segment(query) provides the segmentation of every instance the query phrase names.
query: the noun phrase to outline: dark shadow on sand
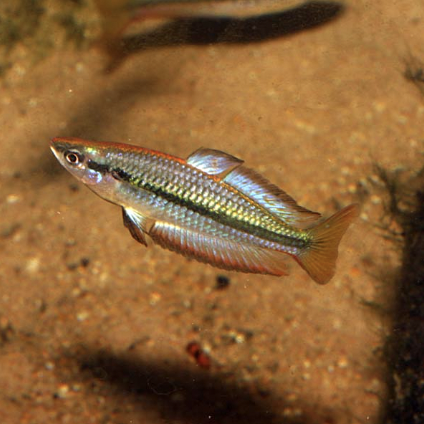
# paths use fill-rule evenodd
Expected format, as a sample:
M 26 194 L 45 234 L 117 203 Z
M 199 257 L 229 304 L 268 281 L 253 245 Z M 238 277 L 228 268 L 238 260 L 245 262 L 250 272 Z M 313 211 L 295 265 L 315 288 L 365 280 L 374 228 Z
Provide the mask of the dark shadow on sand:
M 179 366 L 174 364 L 146 363 L 140 358 L 115 355 L 103 351 L 89 350 L 77 360 L 84 377 L 93 381 L 98 380 L 115 390 L 117 401 L 122 396 L 126 399 L 131 398 L 142 403 L 143 410 L 150 409 L 159 411 L 165 422 L 183 422 L 189 424 L 243 424 L 247 423 L 264 424 L 311 424 L 317 421 L 304 417 L 283 417 L 282 411 L 286 404 L 284 400 L 274 398 L 272 394 L 264 390 L 257 392 L 246 386 L 237 384 L 235 377 L 227 373 L 207 371 L 199 368 Z M 331 414 L 325 416 L 331 421 Z M 276 403 L 280 407 L 277 411 Z
M 392 332 L 387 341 L 385 351 L 388 369 L 388 384 L 389 394 L 382 423 L 389 424 L 424 424 L 424 369 L 423 365 L 424 357 L 424 167 L 419 173 L 405 181 L 401 181 L 396 173 L 391 174 L 380 169 L 380 177 L 390 195 L 389 212 L 393 219 L 400 225 L 401 231 L 395 235 L 397 241 L 401 241 L 403 245 L 402 266 L 399 274 L 396 278 L 395 295 L 395 302 L 392 316 L 393 320 Z

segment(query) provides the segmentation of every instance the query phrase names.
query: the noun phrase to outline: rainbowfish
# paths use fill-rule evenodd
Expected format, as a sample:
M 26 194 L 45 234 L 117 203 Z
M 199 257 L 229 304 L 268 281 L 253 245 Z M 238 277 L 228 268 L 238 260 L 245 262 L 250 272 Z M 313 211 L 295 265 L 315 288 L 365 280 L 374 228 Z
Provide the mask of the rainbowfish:
M 185 160 L 154 150 L 119 143 L 88 141 L 83 139 L 58 137 L 51 140 L 51 148 L 58 161 L 75 177 L 104 199 L 122 207 L 124 223 L 135 240 L 147 246 L 148 237 L 162 247 L 208 264 L 228 270 L 279 276 L 288 275 L 285 260 L 286 255 L 292 256 L 317 283 L 326 284 L 334 275 L 339 242 L 350 224 L 358 215 L 358 204 L 351 204 L 324 221 L 320 219 L 321 215 L 298 205 L 293 198 L 254 171 L 244 166 L 242 160 L 221 151 L 205 148 L 198 149 Z
M 255 16 L 279 12 L 295 8 L 310 3 L 306 0 L 94 0 L 102 18 L 102 34 L 103 43 L 109 43 L 114 42 L 129 24 L 134 21 L 152 18 L 203 18 L 222 17 L 240 19 Z

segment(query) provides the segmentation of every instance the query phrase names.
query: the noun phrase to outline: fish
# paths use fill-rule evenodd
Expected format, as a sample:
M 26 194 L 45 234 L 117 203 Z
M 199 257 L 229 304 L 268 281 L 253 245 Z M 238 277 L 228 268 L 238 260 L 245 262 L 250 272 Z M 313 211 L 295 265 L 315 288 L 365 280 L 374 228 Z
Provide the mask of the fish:
M 284 276 L 288 274 L 286 260 L 289 255 L 318 283 L 324 284 L 330 281 L 335 272 L 339 244 L 344 234 L 359 212 L 359 204 L 352 204 L 343 208 L 327 219 L 322 219 L 321 214 L 302 207 L 289 195 L 255 171 L 245 166 L 243 160 L 224 152 L 208 148 L 200 148 L 184 159 L 146 148 L 121 143 L 92 141 L 77 138 L 57 137 L 51 140 L 50 146 L 53 153 L 63 167 L 100 197 L 122 208 L 124 225 L 136 241 L 146 246 L 152 242 L 164 248 L 222 269 L 251 273 Z
M 306 0 L 93 0 L 101 17 L 102 34 L 100 44 L 107 46 L 115 44 L 127 26 L 136 21 L 152 19 L 201 18 L 224 18 L 245 19 L 251 17 L 280 12 L 298 7 L 310 3 Z

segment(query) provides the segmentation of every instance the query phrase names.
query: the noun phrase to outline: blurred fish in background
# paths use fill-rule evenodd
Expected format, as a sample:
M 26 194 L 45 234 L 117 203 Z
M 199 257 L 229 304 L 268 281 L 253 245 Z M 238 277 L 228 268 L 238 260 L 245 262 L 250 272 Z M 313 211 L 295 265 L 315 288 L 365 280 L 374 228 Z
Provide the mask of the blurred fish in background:
M 134 23 L 154 19 L 158 20 L 187 18 L 192 19 L 230 19 L 239 20 L 283 12 L 310 4 L 334 5 L 339 4 L 334 2 L 313 2 L 302 0 L 93 0 L 101 16 L 102 33 L 100 43 L 109 53 L 114 54 L 119 48 L 120 40 L 128 28 Z

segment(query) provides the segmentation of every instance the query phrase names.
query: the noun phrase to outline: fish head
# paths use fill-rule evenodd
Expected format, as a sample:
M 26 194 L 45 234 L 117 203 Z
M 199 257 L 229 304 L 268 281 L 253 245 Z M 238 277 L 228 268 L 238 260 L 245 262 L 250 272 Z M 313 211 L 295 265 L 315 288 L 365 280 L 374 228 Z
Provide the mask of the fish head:
M 50 146 L 51 150 L 62 166 L 76 178 L 88 186 L 93 190 L 97 192 L 102 191 L 102 187 L 106 190 L 110 189 L 111 184 L 114 180 L 110 172 L 108 172 L 107 155 L 107 149 L 103 143 L 93 142 L 75 138 L 64 138 L 59 137 L 52 139 Z

